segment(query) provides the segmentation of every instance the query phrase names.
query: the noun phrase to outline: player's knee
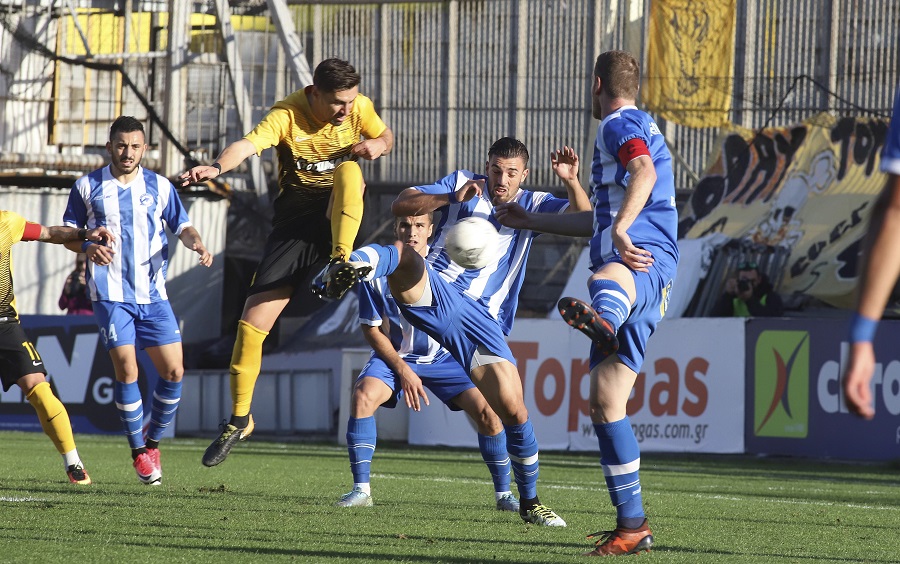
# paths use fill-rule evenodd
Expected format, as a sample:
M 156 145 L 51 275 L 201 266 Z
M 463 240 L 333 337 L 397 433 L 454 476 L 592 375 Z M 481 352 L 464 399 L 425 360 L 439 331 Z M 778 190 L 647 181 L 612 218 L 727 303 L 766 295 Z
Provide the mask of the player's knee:
M 177 366 L 173 367 L 169 367 L 162 376 L 166 380 L 172 382 L 180 382 L 182 379 L 184 374 L 184 370 L 183 366 Z
M 372 395 L 362 388 L 356 387 L 351 398 L 351 413 L 354 418 L 360 418 L 373 416 L 378 407 L 377 399 Z
M 503 429 L 503 425 L 500 419 L 491 409 L 488 408 L 479 414 L 475 421 L 479 433 L 486 436 L 494 436 L 500 433 Z

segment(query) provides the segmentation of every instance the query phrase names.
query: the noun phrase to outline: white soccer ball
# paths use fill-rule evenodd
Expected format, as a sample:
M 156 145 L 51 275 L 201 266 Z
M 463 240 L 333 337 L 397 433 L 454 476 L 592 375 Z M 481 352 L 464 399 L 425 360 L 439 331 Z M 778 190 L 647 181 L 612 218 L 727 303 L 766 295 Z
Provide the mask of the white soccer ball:
M 444 247 L 452 260 L 459 265 L 466 269 L 480 269 L 491 263 L 496 257 L 499 235 L 498 231 L 488 220 L 477 217 L 468 217 L 451 226 L 447 234 Z

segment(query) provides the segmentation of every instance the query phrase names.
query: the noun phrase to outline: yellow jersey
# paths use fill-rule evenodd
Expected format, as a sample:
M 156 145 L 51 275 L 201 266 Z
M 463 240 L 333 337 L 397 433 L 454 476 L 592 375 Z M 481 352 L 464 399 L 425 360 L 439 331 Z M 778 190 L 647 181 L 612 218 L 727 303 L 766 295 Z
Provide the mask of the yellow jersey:
M 379 136 L 388 128 L 375 111 L 371 100 L 360 94 L 355 98 L 351 112 L 340 125 L 319 122 L 313 117 L 305 89 L 300 89 L 274 105 L 265 117 L 245 138 L 253 144 L 258 155 L 265 149 L 276 146 L 279 165 L 279 184 L 281 191 L 310 189 L 317 190 L 330 190 L 333 186 L 333 170 L 341 162 L 358 159 L 349 152 L 352 146 L 360 141 L 361 136 L 371 139 Z
M 22 216 L 10 211 L 0 210 L 0 320 L 7 321 L 18 318 L 15 306 L 15 298 L 13 289 L 11 247 L 22 239 L 27 222 Z

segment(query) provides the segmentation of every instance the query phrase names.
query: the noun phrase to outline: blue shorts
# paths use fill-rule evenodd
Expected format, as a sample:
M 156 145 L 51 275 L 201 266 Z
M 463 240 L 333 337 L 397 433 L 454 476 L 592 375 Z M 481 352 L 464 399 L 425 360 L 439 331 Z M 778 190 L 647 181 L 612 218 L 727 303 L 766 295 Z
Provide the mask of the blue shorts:
M 413 306 L 397 302 L 398 307 L 405 318 L 416 327 L 424 331 L 449 351 L 464 370 L 469 375 L 472 358 L 478 346 L 483 346 L 492 354 L 502 357 L 515 365 L 515 361 L 499 323 L 491 316 L 483 305 L 466 296 L 446 281 L 426 263 L 433 295 L 433 306 Z
M 619 342 L 618 357 L 627 366 L 636 373 L 640 372 L 649 338 L 664 315 L 668 305 L 677 265 L 670 255 L 658 248 L 650 248 L 655 260 L 648 273 L 632 271 L 636 289 L 636 299 L 629 316 L 618 331 L 617 336 Z M 606 358 L 598 353 L 595 346 L 591 345 L 590 356 L 590 369 L 592 369 Z M 621 262 L 617 257 L 616 261 Z
M 424 386 L 453 411 L 460 411 L 461 408 L 450 401 L 459 394 L 475 387 L 465 372 L 456 360 L 451 355 L 445 355 L 442 359 L 432 363 L 424 364 L 409 363 L 410 368 L 420 377 Z M 372 377 L 382 381 L 393 390 L 392 397 L 383 403 L 383 407 L 394 408 L 403 393 L 402 389 L 398 389 L 395 375 L 391 368 L 379 357 L 373 353 L 369 361 L 364 367 L 358 378 Z
M 98 325 L 101 338 L 107 351 L 120 346 L 137 344 L 141 349 L 181 342 L 181 335 L 177 321 L 168 301 L 155 302 L 148 304 L 140 304 L 105 301 L 95 301 L 94 306 L 94 315 Z

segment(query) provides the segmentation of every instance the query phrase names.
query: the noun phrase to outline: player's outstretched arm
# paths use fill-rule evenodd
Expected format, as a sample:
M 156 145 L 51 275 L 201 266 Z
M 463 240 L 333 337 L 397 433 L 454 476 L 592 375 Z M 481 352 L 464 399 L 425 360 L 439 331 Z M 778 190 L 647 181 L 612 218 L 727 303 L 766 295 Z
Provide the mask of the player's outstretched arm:
M 252 142 L 243 138 L 226 147 L 214 162 L 219 166 L 207 165 L 198 165 L 181 174 L 178 178 L 180 186 L 185 186 L 192 183 L 197 183 L 212 179 L 239 166 L 245 159 L 252 155 L 256 154 L 256 149 Z
M 495 217 L 502 225 L 516 229 L 527 229 L 538 232 L 577 237 L 590 237 L 593 233 L 593 214 L 589 211 L 585 211 L 566 214 L 528 212 L 519 204 L 515 202 L 508 202 L 495 206 Z
M 199 233 L 194 227 L 190 226 L 184 228 L 178 236 L 183 245 L 195 252 L 199 255 L 199 263 L 206 267 L 210 267 L 213 261 L 213 257 L 205 247 Z
M 114 241 L 116 237 L 105 227 L 100 227 L 90 230 L 64 226 L 41 226 L 41 232 L 38 240 L 42 242 L 56 244 L 62 244 L 85 241 L 86 240 L 101 243 L 105 241 Z M 79 248 L 76 252 L 82 252 Z
M 392 214 L 398 217 L 422 215 L 436 210 L 451 203 L 460 203 L 482 195 L 484 187 L 484 179 L 472 179 L 467 182 L 455 192 L 449 193 L 425 193 L 414 188 L 408 188 L 401 192 L 392 204 Z

